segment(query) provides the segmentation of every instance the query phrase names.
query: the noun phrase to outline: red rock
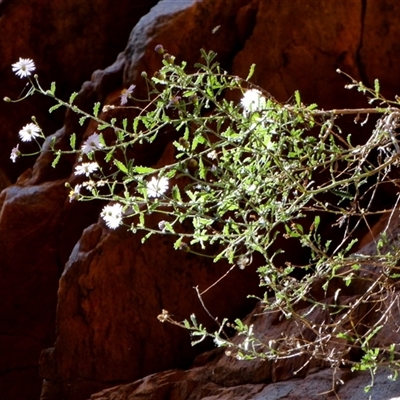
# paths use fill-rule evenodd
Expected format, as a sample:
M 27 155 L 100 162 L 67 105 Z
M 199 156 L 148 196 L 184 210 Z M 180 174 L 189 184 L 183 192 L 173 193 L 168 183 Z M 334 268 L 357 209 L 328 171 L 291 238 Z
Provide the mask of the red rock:
M 26 80 L 21 80 L 14 75 L 11 69 L 11 64 L 16 62 L 20 57 L 34 59 L 42 87 L 47 88 L 52 81 L 57 81 L 57 95 L 65 99 L 74 91 L 78 91 L 84 80 L 88 80 L 94 70 L 108 66 L 123 49 L 132 28 L 142 15 L 148 11 L 158 0 L 137 0 L 134 4 L 128 0 L 120 1 L 118 8 L 111 0 L 98 0 L 88 3 L 83 3 L 78 0 L 69 0 L 47 1 L 5 0 L 0 3 L 0 69 L 1 73 L 0 98 L 2 103 L 0 109 L 0 119 L 2 123 L 2 145 L 0 149 L 0 165 L 14 182 L 18 175 L 34 162 L 34 158 L 25 158 L 13 165 L 9 158 L 11 150 L 18 142 L 17 133 L 30 119 L 33 114 L 46 134 L 51 133 L 62 126 L 64 112 L 60 110 L 49 115 L 47 110 L 53 103 L 48 99 L 36 96 L 17 104 L 9 104 L 2 101 L 5 95 L 15 100 L 25 93 Z M 36 150 L 36 147 L 24 145 L 23 149 Z
M 37 399 L 40 394 L 41 379 L 38 374 L 38 361 L 41 350 L 53 344 L 55 339 L 55 314 L 58 279 L 71 250 L 82 232 L 98 213 L 94 204 L 87 210 L 78 211 L 66 201 L 67 193 L 63 179 L 70 174 L 70 168 L 57 170 L 39 163 L 35 169 L 35 176 L 32 180 L 27 172 L 18 185 L 9 188 L 1 193 L 0 230 L 0 270 L 2 278 L 0 284 L 0 389 L 1 397 L 18 400 Z M 136 1 L 134 7 L 130 1 L 120 2 L 117 8 L 113 2 L 98 0 L 85 4 L 75 1 L 34 1 L 12 0 L 0 2 L 0 99 L 6 96 L 16 99 L 24 93 L 26 81 L 18 78 L 11 72 L 11 65 L 21 57 L 34 59 L 43 86 L 47 87 L 52 80 L 57 81 L 57 93 L 64 98 L 74 90 L 78 90 L 84 80 L 89 78 L 94 69 L 103 68 L 109 64 L 124 47 L 130 30 L 142 14 L 146 13 L 156 0 Z M 13 164 L 9 158 L 11 150 L 18 143 L 18 132 L 34 114 L 46 134 L 52 133 L 63 124 L 63 111 L 49 115 L 48 109 L 52 102 L 36 96 L 22 103 L 12 105 L 1 100 L 0 113 L 2 144 L 0 148 L 0 191 L 9 185 L 8 177 L 13 181 L 34 162 L 34 157 L 26 157 Z M 37 150 L 34 146 L 20 145 L 21 151 Z M 67 216 L 70 210 L 77 216 L 75 222 Z

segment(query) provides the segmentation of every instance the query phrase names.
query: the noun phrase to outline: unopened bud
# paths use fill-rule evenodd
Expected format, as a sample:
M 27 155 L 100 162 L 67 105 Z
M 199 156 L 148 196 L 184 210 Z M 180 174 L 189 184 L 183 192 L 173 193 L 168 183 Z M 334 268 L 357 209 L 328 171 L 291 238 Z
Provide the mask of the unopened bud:
M 168 53 L 165 53 L 163 57 L 165 61 L 166 61 L 170 64 L 174 64 L 175 58 L 175 57 Z
M 179 140 L 178 139 L 180 145 L 186 149 L 188 149 L 190 147 L 189 143 L 184 137 L 180 137 Z
M 11 99 L 9 97 L 5 97 L 4 96 L 3 101 L 7 102 L 11 102 Z
M 183 251 L 189 252 L 190 250 L 190 248 L 188 244 L 184 242 L 181 242 L 179 246 L 179 249 Z
M 164 80 L 165 78 L 165 76 L 164 75 L 159 72 L 161 71 L 155 71 L 154 76 L 153 74 L 154 78 L 161 80 Z
M 189 97 L 189 101 L 194 104 L 197 104 L 198 102 L 198 97 L 197 95 L 193 95 Z
M 163 54 L 165 51 L 162 45 L 160 44 L 156 45 L 156 46 L 154 50 L 159 54 Z
M 188 160 L 188 164 L 187 164 L 189 168 L 196 168 L 198 165 L 198 161 L 196 159 L 192 158 Z

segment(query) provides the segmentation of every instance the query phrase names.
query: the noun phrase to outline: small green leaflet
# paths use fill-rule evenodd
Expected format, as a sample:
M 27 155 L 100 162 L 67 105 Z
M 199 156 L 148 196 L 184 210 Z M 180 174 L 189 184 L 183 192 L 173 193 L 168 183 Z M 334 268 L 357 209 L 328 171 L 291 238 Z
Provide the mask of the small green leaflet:
M 165 221 L 165 225 L 164 230 L 167 232 L 175 233 L 175 232 L 172 225 L 169 222 Z
M 375 79 L 374 82 L 375 96 L 377 97 L 379 96 L 380 88 L 380 84 L 378 79 Z
M 154 233 L 151 232 L 147 233 L 141 240 L 142 245 L 143 243 Z
M 62 106 L 62 104 L 57 104 L 53 106 L 49 109 L 49 113 L 51 113 Z
M 113 161 L 115 166 L 121 171 L 126 174 L 128 174 L 128 170 L 126 166 L 121 162 L 118 160 L 114 159 L 114 161 Z
M 152 173 L 156 172 L 156 169 L 148 167 L 138 166 L 132 168 L 135 173 L 141 174 L 145 174 Z
M 247 81 L 250 80 L 253 75 L 255 71 L 256 64 L 253 63 L 250 68 L 248 76 L 246 78 Z
M 179 250 L 181 245 L 182 239 L 183 241 L 183 236 L 182 236 L 178 238 L 174 244 L 174 248 L 175 250 Z
M 69 104 L 72 104 L 76 97 L 77 97 L 78 93 L 77 92 L 73 92 L 75 93 L 72 93 L 69 99 Z
M 51 84 L 50 93 L 54 96 L 55 94 L 56 86 L 55 82 L 52 82 Z
M 100 102 L 96 102 L 93 109 L 93 114 L 96 118 L 98 115 L 101 103 Z
M 182 200 L 181 196 L 180 191 L 177 185 L 174 185 L 172 189 L 172 195 L 173 199 L 179 202 L 182 202 Z
M 74 132 L 70 137 L 70 145 L 73 151 L 74 149 L 75 151 L 76 141 L 76 135 Z
M 62 153 L 60 152 L 62 151 L 57 151 L 56 156 L 52 163 L 52 167 L 55 168 L 57 164 L 60 159 Z
M 105 161 L 108 162 L 110 161 L 113 155 L 114 151 L 114 149 L 111 149 L 107 154 L 105 158 Z
M 82 127 L 84 123 L 87 118 L 86 116 L 83 116 L 79 119 L 79 123 Z
M 207 171 L 207 170 L 204 165 L 202 157 L 199 157 L 199 175 L 200 179 L 205 179 Z
M 136 133 L 137 133 L 137 129 L 139 121 L 139 118 L 135 118 L 133 124 L 133 132 Z
M 301 106 L 301 101 L 300 94 L 298 90 L 296 90 L 294 94 L 295 96 L 296 105 L 299 107 Z

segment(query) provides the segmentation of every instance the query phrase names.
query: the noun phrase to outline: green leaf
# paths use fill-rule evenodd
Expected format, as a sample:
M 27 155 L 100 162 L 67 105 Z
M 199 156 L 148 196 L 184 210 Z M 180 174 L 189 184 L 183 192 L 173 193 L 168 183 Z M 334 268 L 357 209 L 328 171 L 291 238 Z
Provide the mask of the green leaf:
M 56 156 L 52 163 L 52 167 L 55 168 L 60 159 L 61 155 L 62 155 L 61 151 L 57 151 Z
M 62 106 L 62 104 L 58 103 L 60 104 L 57 104 L 53 106 L 49 109 L 49 113 L 51 113 Z
M 317 230 L 319 226 L 320 222 L 320 216 L 316 216 L 314 219 L 314 230 Z
M 174 245 L 174 249 L 176 250 L 180 250 L 182 241 L 183 240 L 183 236 L 179 237 L 175 242 Z
M 79 119 L 79 123 L 82 127 L 85 121 L 88 117 L 87 116 L 83 116 Z
M 109 127 L 109 124 L 105 123 L 103 124 L 101 124 L 97 126 L 97 130 L 100 131 L 105 129 Z
M 200 179 L 205 179 L 206 177 L 207 170 L 204 165 L 202 157 L 199 157 L 199 175 Z
M 250 80 L 253 75 L 255 71 L 256 64 L 253 63 L 250 68 L 248 75 L 246 78 L 247 81 Z
M 142 245 L 143 243 L 154 233 L 150 232 L 144 236 L 141 240 Z
M 121 171 L 126 174 L 128 174 L 128 170 L 127 168 L 123 163 L 118 160 L 114 159 L 113 161 L 115 166 Z
M 377 332 L 383 328 L 383 325 L 378 325 L 380 326 L 376 326 L 369 334 L 365 340 L 366 344 L 367 343 L 377 334 Z M 375 349 L 377 355 L 379 353 L 379 349 Z
M 133 124 L 133 132 L 136 133 L 137 133 L 138 124 L 139 122 L 139 118 L 135 118 Z
M 93 115 L 97 118 L 100 108 L 101 104 L 100 102 L 96 102 L 93 109 Z
M 378 97 L 379 97 L 380 88 L 380 84 L 378 79 L 375 79 L 374 82 L 375 96 Z
M 157 171 L 156 169 L 150 167 L 136 166 L 137 167 L 133 167 L 133 171 L 138 174 L 148 174 L 153 173 Z
M 76 135 L 74 132 L 70 137 L 70 145 L 73 150 L 75 150 L 76 142 Z
M 51 83 L 50 93 L 54 96 L 55 94 L 56 87 L 56 83 L 54 82 Z
M 105 161 L 108 162 L 112 159 L 114 151 L 114 148 L 113 148 L 106 154 Z
M 175 232 L 172 225 L 167 221 L 165 221 L 165 225 L 164 230 L 168 232 L 175 233 Z
M 141 213 L 139 213 L 139 222 L 138 226 L 143 227 L 145 226 L 145 220 L 144 215 L 141 211 Z
M 69 104 L 72 104 L 76 97 L 77 97 L 78 93 L 77 92 L 73 92 L 75 93 L 72 93 L 69 99 Z
M 174 185 L 172 189 L 172 195 L 173 199 L 179 202 L 182 202 L 182 199 L 179 188 L 177 185 Z
M 299 107 L 301 107 L 301 99 L 300 94 L 298 90 L 296 90 L 294 94 L 295 96 L 296 105 Z
M 345 250 L 345 252 L 346 252 L 350 251 L 353 246 L 358 242 L 358 239 L 353 239 L 347 246 Z M 353 269 L 355 269 L 354 267 Z

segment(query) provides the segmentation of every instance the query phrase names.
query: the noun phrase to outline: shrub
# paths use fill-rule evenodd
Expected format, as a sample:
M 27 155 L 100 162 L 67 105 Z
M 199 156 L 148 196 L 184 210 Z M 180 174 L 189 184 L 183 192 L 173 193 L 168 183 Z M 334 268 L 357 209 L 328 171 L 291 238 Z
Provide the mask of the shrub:
M 100 215 L 112 230 L 122 225 L 133 232 L 145 231 L 143 241 L 153 234 L 176 235 L 175 248 L 220 260 L 226 258 L 232 267 L 244 269 L 254 261 L 255 255 L 263 260 L 258 269 L 260 283 L 266 290 L 261 302 L 264 313 L 278 312 L 285 318 L 293 321 L 299 328 L 297 332 L 267 341 L 242 321 L 216 321 L 220 328 L 215 332 L 207 331 L 194 315 L 182 322 L 174 320 L 166 309 L 157 318 L 189 329 L 195 344 L 210 336 L 218 347 L 227 347 L 227 354 L 245 360 L 257 358 L 272 360 L 306 356 L 305 366 L 312 360 L 321 360 L 335 369 L 343 365 L 351 365 L 354 370 L 370 370 L 373 374 L 379 365 L 388 365 L 397 377 L 399 351 L 395 342 L 379 346 L 374 338 L 391 317 L 397 303 L 398 251 L 387 227 L 397 216 L 395 207 L 390 210 L 376 208 L 375 199 L 381 185 L 399 185 L 395 173 L 399 160 L 397 133 L 400 101 L 388 101 L 381 95 L 378 81 L 372 90 L 350 78 L 349 89 L 355 88 L 366 95 L 371 106 L 362 109 L 320 110 L 315 104 L 304 105 L 297 91 L 293 100 L 284 105 L 250 81 L 254 65 L 246 79 L 230 75 L 215 62 L 215 53 L 202 51 L 203 64 L 196 64 L 191 73 L 185 63 L 175 64 L 175 58 L 160 45 L 155 50 L 163 56 L 163 67 L 151 77 L 141 74 L 148 90 L 148 98 L 136 99 L 134 85 L 122 91 L 119 105 L 95 105 L 91 115 L 74 105 L 76 93 L 66 102 L 56 97 L 54 82 L 49 90 L 41 89 L 32 60 L 21 60 L 12 66 L 21 78 L 28 78 L 31 86 L 24 98 L 38 93 L 53 98 L 56 103 L 49 111 L 64 106 L 77 114 L 81 125 L 90 120 L 97 122 L 97 130 L 79 147 L 75 133 L 70 138 L 70 150 L 60 150 L 52 139 L 49 149 L 39 144 L 44 134 L 34 119 L 18 132 L 22 141 L 36 140 L 42 151 L 55 152 L 54 167 L 64 153 L 77 154 L 79 162 L 73 173 L 84 176 L 81 184 L 69 188 L 71 201 L 103 200 L 107 202 Z M 174 132 L 175 159 L 170 163 L 160 167 L 137 165 L 129 153 L 138 144 L 157 142 L 167 129 Z M 387 226 L 377 243 L 377 254 L 362 254 L 352 251 L 357 241 L 356 233 L 369 217 L 378 214 L 388 214 Z M 367 117 L 371 114 L 377 115 L 377 122 L 364 143 L 353 145 L 351 135 L 341 132 L 339 116 Z M 293 240 L 309 251 L 307 263 L 277 262 L 277 256 L 284 257 L 282 248 L 276 247 L 278 237 Z M 320 233 L 321 221 L 332 220 L 343 235 L 337 244 Z M 233 341 L 224 331 L 227 325 L 236 329 L 243 342 Z M 119 121 L 111 113 L 120 109 L 131 112 L 132 117 Z M 145 222 L 150 214 L 159 214 L 158 228 L 151 227 Z M 18 145 L 12 151 L 11 158 L 14 162 L 23 155 Z M 318 311 L 323 311 L 323 320 L 314 318 Z M 355 349 L 359 352 L 359 359 L 349 356 Z

